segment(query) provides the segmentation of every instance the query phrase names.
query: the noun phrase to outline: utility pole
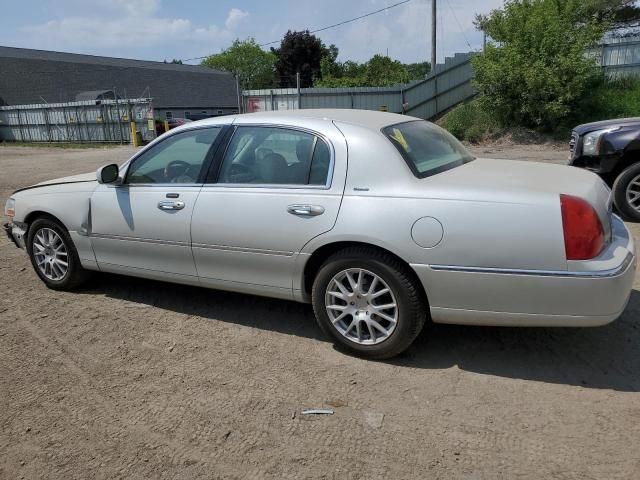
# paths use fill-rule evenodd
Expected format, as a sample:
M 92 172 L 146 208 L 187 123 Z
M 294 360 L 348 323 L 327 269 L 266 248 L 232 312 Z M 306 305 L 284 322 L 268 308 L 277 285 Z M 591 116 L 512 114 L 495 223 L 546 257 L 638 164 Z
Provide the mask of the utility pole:
M 300 73 L 298 70 L 296 73 L 296 80 L 297 100 L 297 109 L 301 109 L 301 92 L 300 87 L 301 89 L 300 82 Z
M 241 114 L 243 109 L 242 108 L 242 100 L 241 102 L 242 97 L 242 93 L 240 89 L 239 73 L 235 75 L 236 85 L 237 95 L 238 109 L 238 113 Z
M 432 5 L 431 20 L 431 72 L 435 72 L 436 60 L 436 31 L 437 19 L 436 21 L 437 9 L 436 0 L 431 0 Z

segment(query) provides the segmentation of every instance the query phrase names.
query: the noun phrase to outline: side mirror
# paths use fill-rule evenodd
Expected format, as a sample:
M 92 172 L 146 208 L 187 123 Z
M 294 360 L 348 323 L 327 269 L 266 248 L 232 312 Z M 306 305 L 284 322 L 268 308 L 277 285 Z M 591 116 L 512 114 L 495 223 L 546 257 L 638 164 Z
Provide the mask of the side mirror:
M 97 181 L 102 184 L 109 184 L 116 183 L 119 177 L 119 168 L 117 164 L 111 164 L 99 168 L 96 173 Z

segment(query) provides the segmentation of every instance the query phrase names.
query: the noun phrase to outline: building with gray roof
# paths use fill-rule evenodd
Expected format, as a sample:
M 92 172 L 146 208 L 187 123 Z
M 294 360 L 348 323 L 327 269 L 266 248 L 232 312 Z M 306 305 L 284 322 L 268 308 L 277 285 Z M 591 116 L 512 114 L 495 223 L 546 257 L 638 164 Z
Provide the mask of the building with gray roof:
M 18 105 L 69 102 L 80 100 L 151 97 L 156 118 L 197 118 L 235 113 L 238 109 L 238 96 L 235 79 L 232 74 L 200 66 L 67 53 L 0 46 L 0 105 Z

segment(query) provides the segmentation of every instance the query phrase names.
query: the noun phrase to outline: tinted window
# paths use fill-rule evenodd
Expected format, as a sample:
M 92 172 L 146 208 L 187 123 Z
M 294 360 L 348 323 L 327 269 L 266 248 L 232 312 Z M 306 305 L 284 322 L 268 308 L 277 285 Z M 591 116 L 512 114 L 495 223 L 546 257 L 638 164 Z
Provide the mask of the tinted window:
M 383 132 L 394 145 L 403 157 L 415 175 L 421 178 L 453 168 L 474 159 L 456 138 L 445 130 L 431 123 L 424 121 L 413 121 L 394 125 L 384 128 Z
M 330 151 L 328 145 L 314 134 L 285 128 L 263 127 L 238 127 L 235 132 L 225 154 L 219 177 L 219 183 L 250 184 L 313 185 L 326 185 L 330 166 Z
M 209 128 L 193 130 L 176 134 L 157 144 L 135 159 L 129 168 L 126 183 L 195 183 L 198 179 L 208 152 L 221 128 Z

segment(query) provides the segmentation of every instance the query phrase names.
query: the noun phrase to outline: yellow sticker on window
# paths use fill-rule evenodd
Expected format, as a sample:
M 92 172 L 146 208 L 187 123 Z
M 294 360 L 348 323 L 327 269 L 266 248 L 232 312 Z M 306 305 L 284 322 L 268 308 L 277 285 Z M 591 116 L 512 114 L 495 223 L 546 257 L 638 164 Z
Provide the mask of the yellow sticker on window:
M 399 129 L 395 128 L 393 128 L 393 134 L 389 136 L 399 143 L 403 148 L 406 152 L 410 152 L 410 148 L 408 143 Z

